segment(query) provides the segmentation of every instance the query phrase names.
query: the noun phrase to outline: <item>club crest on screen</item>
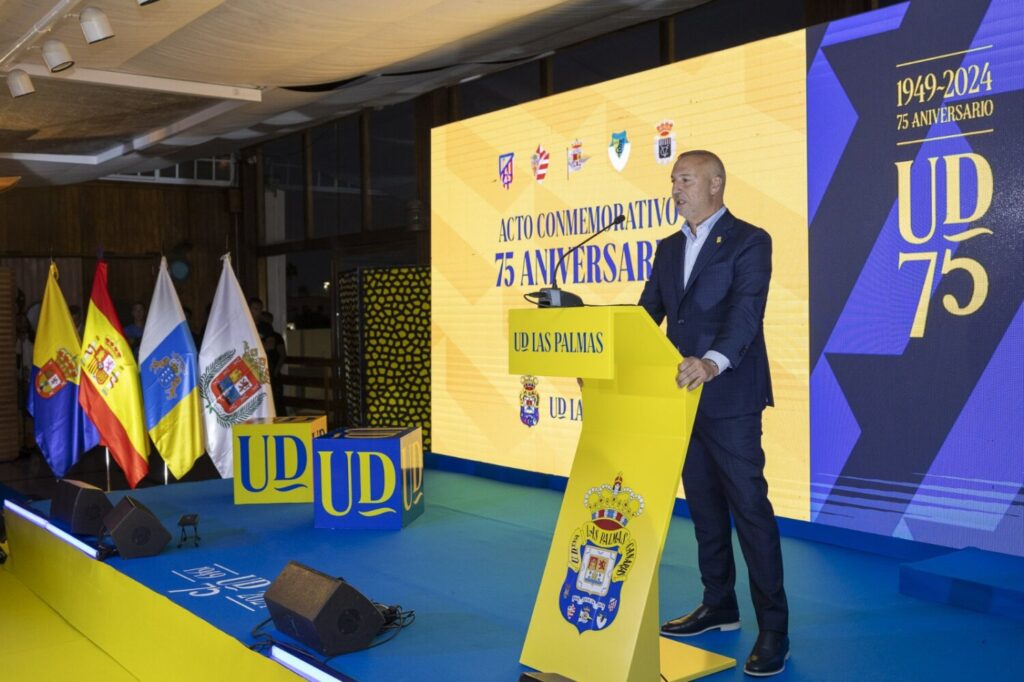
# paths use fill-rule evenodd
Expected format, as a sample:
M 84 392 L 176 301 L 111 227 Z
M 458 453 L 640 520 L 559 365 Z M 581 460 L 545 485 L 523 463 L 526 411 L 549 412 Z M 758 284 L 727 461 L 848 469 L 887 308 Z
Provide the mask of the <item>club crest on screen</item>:
M 538 145 L 534 153 L 531 157 L 531 164 L 535 178 L 538 183 L 542 183 L 546 176 L 548 168 L 550 155 L 548 151 L 544 149 L 541 145 Z
M 576 628 L 578 632 L 604 630 L 611 625 L 620 609 L 622 587 L 636 561 L 637 551 L 636 542 L 627 528 L 628 523 L 642 514 L 644 507 L 644 498 L 629 488 L 623 487 L 623 478 L 621 473 L 616 476 L 612 485 L 605 484 L 590 488 L 584 496 L 583 504 L 590 513 L 591 519 L 575 530 L 570 540 L 567 574 L 559 595 L 559 609 L 563 618 Z
M 582 143 L 579 139 L 575 139 L 572 143 L 567 152 L 567 164 L 569 173 L 573 173 L 581 171 L 584 165 L 590 157 L 583 156 Z
M 514 152 L 499 155 L 498 163 L 499 167 L 499 178 L 504 188 L 508 190 L 513 180 L 514 163 Z
M 663 120 L 656 125 L 656 134 L 654 140 L 654 153 L 655 159 L 658 164 L 665 165 L 672 163 L 676 153 L 676 138 L 673 131 L 674 123 L 670 120 Z
M 536 388 L 538 381 L 537 377 L 530 375 L 525 375 L 520 377 L 523 388 L 520 393 L 520 421 L 528 427 L 533 427 L 539 422 L 540 414 L 539 403 L 540 405 L 540 396 Z
M 611 134 L 611 140 L 608 149 L 609 158 L 614 168 L 620 172 L 624 169 L 629 160 L 631 145 L 628 139 L 626 130 Z

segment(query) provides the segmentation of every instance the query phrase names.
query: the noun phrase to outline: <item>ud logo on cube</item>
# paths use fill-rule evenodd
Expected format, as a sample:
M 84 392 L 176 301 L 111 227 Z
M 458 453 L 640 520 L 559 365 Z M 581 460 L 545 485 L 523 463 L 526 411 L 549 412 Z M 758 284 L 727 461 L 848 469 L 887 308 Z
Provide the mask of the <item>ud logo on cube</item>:
M 341 428 L 314 440 L 314 479 L 315 483 L 314 524 L 316 528 L 372 529 L 401 529 L 423 512 L 423 454 L 421 428 L 412 428 Z
M 327 423 L 324 415 L 255 419 L 235 425 L 232 430 L 234 469 L 234 504 L 309 503 L 314 499 L 312 449 L 313 440 L 326 432 Z

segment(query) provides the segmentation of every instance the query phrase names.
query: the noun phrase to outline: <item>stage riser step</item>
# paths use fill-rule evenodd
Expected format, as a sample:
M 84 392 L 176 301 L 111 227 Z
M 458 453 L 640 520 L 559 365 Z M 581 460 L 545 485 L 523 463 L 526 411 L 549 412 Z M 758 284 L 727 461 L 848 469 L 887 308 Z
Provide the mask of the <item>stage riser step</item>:
M 1024 558 L 967 548 L 922 561 L 902 564 L 900 568 L 900 592 L 913 597 L 1024 621 Z

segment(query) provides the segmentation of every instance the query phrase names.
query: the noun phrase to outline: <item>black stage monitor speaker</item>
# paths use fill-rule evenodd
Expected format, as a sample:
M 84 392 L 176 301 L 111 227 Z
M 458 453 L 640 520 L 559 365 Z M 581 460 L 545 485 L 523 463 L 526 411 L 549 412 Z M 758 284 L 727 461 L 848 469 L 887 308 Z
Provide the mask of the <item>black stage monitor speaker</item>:
M 105 515 L 111 511 L 112 505 L 102 490 L 84 482 L 62 478 L 57 484 L 50 508 L 50 518 L 66 525 L 71 532 L 78 534 L 99 535 L 102 529 Z
M 126 496 L 104 517 L 103 522 L 121 556 L 127 558 L 147 557 L 158 554 L 171 541 L 171 535 L 150 510 L 132 497 Z
M 374 603 L 345 581 L 327 575 L 291 560 L 265 593 L 265 601 L 276 629 L 324 655 L 333 656 L 366 648 L 380 632 L 385 623 L 385 617 Z

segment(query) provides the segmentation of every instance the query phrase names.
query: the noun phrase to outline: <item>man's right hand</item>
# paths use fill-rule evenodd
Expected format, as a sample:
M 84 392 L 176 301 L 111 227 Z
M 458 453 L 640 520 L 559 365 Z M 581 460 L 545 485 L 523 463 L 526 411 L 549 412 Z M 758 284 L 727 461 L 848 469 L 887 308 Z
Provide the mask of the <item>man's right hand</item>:
M 689 390 L 693 390 L 699 386 L 710 381 L 716 376 L 718 371 L 716 366 L 711 361 L 695 357 L 686 357 L 679 366 L 676 381 L 678 387 L 681 388 L 685 387 Z

